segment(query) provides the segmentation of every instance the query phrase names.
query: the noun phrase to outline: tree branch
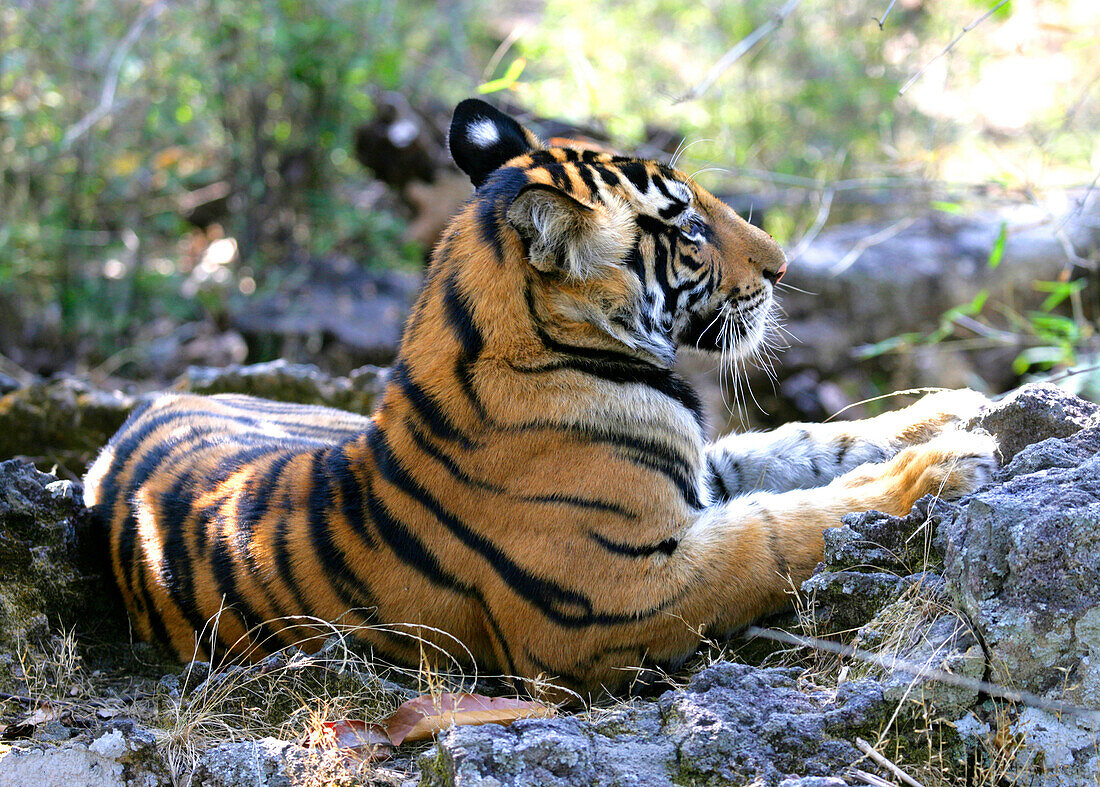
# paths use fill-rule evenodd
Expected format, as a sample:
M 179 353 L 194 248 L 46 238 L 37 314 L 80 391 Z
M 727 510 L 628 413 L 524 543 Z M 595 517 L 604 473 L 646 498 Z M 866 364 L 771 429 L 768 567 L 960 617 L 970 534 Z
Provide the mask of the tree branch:
M 113 110 L 121 67 L 127 55 L 148 24 L 162 13 L 167 6 L 166 0 L 158 0 L 143 10 L 117 45 L 108 64 L 107 73 L 97 106 L 66 131 L 61 143 L 62 152 L 66 151 L 93 126 L 109 114 Z
M 724 54 L 709 70 L 703 79 L 673 103 L 681 103 L 698 98 L 716 82 L 720 76 L 758 43 L 781 26 L 785 18 L 797 7 L 801 0 L 789 0 L 770 18 Z
M 925 72 L 932 64 L 945 55 L 949 53 L 966 34 L 981 24 L 1010 0 L 999 0 L 992 8 L 963 28 L 957 36 L 940 52 L 931 59 L 919 70 L 899 89 L 898 94 L 903 95 Z

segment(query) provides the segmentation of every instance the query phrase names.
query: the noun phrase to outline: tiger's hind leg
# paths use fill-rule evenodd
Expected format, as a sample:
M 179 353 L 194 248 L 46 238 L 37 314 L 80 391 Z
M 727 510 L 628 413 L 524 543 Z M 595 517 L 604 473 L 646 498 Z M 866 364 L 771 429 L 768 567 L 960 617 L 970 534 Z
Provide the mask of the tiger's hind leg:
M 757 491 L 781 492 L 822 486 L 865 463 L 886 461 L 908 446 L 926 442 L 975 415 L 988 401 L 982 394 L 964 389 L 929 394 L 911 406 L 861 421 L 814 424 L 791 423 L 770 432 L 728 435 L 707 447 L 707 460 L 712 501 L 719 502 Z

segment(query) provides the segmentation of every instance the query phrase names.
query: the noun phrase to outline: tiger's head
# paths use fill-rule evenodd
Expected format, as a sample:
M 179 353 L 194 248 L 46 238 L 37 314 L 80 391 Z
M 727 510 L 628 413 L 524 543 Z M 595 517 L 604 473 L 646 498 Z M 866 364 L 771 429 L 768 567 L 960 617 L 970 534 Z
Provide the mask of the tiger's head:
M 436 260 L 460 253 L 478 267 L 479 289 L 498 290 L 501 307 L 521 281 L 523 307 L 531 314 L 545 345 L 548 341 L 629 355 L 667 368 L 680 348 L 691 348 L 735 359 L 752 352 L 760 343 L 772 313 L 774 287 L 787 266 L 779 245 L 681 172 L 654 161 L 620 156 L 581 147 L 545 147 L 529 130 L 481 100 L 468 99 L 456 107 L 449 134 L 450 151 L 457 165 L 469 176 L 477 191 L 456 225 L 476 234 L 481 254 L 453 230 L 442 242 Z M 482 302 L 480 311 L 496 307 Z

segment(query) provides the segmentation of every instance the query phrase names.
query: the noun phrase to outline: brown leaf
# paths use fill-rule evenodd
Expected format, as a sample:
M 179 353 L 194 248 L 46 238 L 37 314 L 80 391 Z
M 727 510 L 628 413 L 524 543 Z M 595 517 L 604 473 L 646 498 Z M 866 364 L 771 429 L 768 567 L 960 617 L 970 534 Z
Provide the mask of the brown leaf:
M 19 725 L 35 727 L 52 721 L 61 719 L 65 714 L 67 710 L 48 704 L 44 703 L 34 710 L 30 712 L 17 722 Z
M 406 741 L 417 741 L 431 738 L 436 733 L 453 725 L 475 725 L 491 723 L 509 724 L 516 719 L 534 717 L 547 717 L 553 715 L 555 709 L 537 702 L 506 698 L 493 698 L 472 694 L 442 694 L 438 695 L 423 695 L 406 702 L 383 723 L 391 741 L 396 746 Z
M 387 759 L 393 755 L 393 746 L 384 728 L 380 725 L 354 719 L 329 722 L 323 722 L 319 729 L 310 730 L 304 745 L 324 748 L 350 750 L 363 760 L 374 761 Z

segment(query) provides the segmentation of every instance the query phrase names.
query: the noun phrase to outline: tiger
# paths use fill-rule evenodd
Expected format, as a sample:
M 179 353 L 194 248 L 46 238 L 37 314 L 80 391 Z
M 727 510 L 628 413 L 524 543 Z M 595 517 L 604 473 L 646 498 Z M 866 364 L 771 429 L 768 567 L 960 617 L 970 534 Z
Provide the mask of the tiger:
M 716 359 L 749 358 L 762 343 L 788 262 L 779 244 L 680 171 L 662 163 L 569 144 L 546 146 L 520 122 L 478 99 L 458 103 L 449 130 L 449 152 L 475 189 L 435 247 L 381 398 L 370 417 L 318 406 L 282 403 L 241 395 L 162 394 L 135 410 L 85 475 L 85 501 L 104 530 L 111 568 L 137 632 L 184 660 L 209 658 L 215 650 L 251 660 L 302 642 L 302 625 L 321 636 L 332 621 L 344 625 L 380 660 L 416 666 L 428 643 L 485 673 L 551 681 L 572 692 L 617 691 L 642 667 L 673 669 L 696 651 L 703 637 L 724 637 L 783 607 L 823 557 L 823 533 L 849 513 L 875 509 L 901 516 L 927 493 L 956 498 L 984 484 L 995 467 L 993 438 L 959 429 L 987 400 L 971 390 L 932 393 L 903 409 L 855 422 L 791 423 L 767 432 L 734 433 L 710 442 L 700 397 L 673 366 L 680 352 L 699 352 Z

